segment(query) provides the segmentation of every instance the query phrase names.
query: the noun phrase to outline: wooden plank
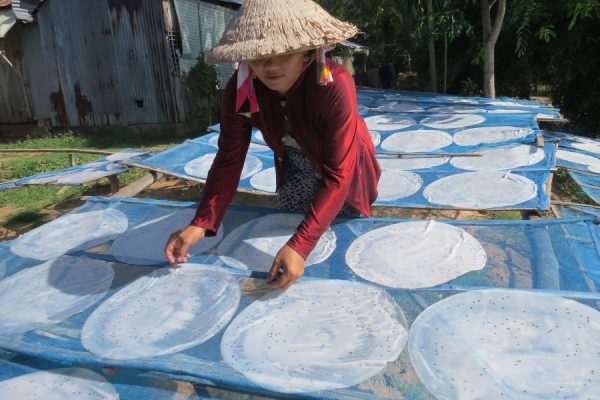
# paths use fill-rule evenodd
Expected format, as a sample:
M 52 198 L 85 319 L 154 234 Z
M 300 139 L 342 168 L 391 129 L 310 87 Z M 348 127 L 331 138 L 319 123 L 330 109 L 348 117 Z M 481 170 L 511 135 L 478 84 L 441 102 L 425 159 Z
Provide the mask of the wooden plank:
M 162 178 L 161 174 L 155 172 L 151 172 L 146 174 L 137 180 L 128 185 L 121 189 L 115 192 L 109 197 L 133 197 L 158 180 Z
M 0 148 L 0 153 L 54 153 L 84 153 L 91 154 L 110 155 L 115 153 L 115 152 L 92 149 L 61 148 L 45 149 L 44 148 L 34 149 L 4 149 Z
M 377 152 L 376 155 L 394 156 L 400 158 L 426 158 L 449 157 L 480 157 L 483 155 L 476 153 L 415 153 L 393 152 Z

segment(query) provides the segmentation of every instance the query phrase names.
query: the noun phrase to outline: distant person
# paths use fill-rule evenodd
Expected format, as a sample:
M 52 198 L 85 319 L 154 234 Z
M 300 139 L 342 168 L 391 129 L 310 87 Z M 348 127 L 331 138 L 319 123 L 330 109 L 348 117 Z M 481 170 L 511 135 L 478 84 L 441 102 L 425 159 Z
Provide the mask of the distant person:
M 377 186 L 381 171 L 375 156 L 375 151 L 366 124 L 357 113 L 356 90 L 351 76 L 343 67 L 325 59 L 325 51 L 331 46 L 356 34 L 357 27 L 334 18 L 311 0 L 246 0 L 224 34 L 220 42 L 208 55 L 208 61 L 214 63 L 240 62 L 239 67 L 227 85 L 222 108 L 219 150 L 208 175 L 202 198 L 195 217 L 189 226 L 172 234 L 165 248 L 165 256 L 171 264 L 188 261 L 188 248 L 206 236 L 214 236 L 236 191 L 251 138 L 252 128 L 258 128 L 274 153 L 277 181 L 277 200 L 280 209 L 306 212 L 305 217 L 291 238 L 275 256 L 266 282 L 272 287 L 285 289 L 304 273 L 305 260 L 337 215 L 370 216 L 370 206 L 377 197 Z

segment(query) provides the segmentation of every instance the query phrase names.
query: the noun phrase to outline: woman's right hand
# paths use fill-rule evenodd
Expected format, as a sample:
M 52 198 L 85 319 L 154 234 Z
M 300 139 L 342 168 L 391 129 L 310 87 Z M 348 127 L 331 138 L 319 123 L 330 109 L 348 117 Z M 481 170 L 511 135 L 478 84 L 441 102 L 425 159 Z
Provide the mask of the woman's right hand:
M 190 225 L 182 229 L 171 234 L 165 246 L 164 253 L 166 258 L 170 264 L 174 266 L 180 263 L 185 263 L 191 255 L 188 251 L 189 248 L 205 237 L 205 229 L 203 228 Z

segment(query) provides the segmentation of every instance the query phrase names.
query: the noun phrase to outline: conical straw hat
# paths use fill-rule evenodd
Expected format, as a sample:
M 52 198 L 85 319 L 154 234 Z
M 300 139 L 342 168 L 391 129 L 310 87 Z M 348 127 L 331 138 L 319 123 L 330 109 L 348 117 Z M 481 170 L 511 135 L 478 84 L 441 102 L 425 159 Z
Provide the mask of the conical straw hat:
M 312 1 L 308 0 L 245 0 L 238 13 L 228 26 L 220 42 L 208 54 L 207 61 L 212 64 L 245 61 L 320 47 L 326 44 L 332 45 L 356 35 L 359 30 L 353 25 L 336 19 L 321 7 Z

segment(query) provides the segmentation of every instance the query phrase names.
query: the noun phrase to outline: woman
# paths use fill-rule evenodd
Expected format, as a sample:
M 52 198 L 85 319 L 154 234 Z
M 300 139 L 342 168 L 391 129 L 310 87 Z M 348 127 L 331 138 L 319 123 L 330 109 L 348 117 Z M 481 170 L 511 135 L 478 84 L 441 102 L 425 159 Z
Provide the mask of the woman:
M 266 143 L 274 151 L 277 182 L 277 200 L 282 209 L 306 212 L 305 217 L 290 240 L 276 255 L 266 281 L 271 287 L 285 289 L 304 273 L 305 259 L 337 215 L 370 215 L 370 206 L 377 196 L 377 184 L 381 172 L 375 157 L 375 150 L 365 123 L 357 113 L 356 92 L 353 79 L 343 67 L 325 60 L 325 49 L 356 34 L 356 26 L 335 19 L 311 0 L 246 0 L 235 18 L 231 22 L 218 45 L 209 52 L 208 61 L 213 63 L 240 62 L 238 69 L 227 85 L 222 110 L 219 149 L 210 171 L 196 216 L 189 226 L 172 234 L 165 248 L 165 255 L 171 264 L 187 261 L 189 247 L 205 237 L 214 236 L 236 191 L 250 141 L 252 128 L 258 128 L 262 133 Z

